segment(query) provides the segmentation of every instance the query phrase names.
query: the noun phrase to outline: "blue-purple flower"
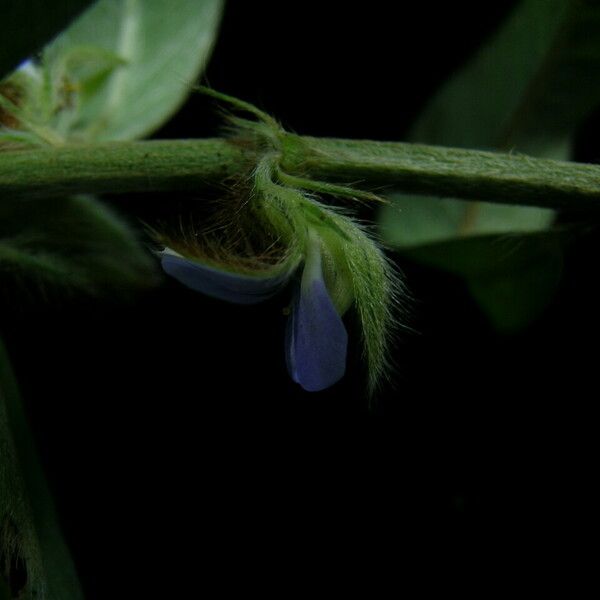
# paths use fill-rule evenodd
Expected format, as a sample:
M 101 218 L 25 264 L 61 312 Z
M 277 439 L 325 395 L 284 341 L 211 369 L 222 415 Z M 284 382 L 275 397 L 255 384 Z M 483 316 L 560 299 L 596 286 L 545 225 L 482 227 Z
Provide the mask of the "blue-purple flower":
M 215 214 L 198 222 L 202 228 L 186 227 L 180 218 L 178 230 L 164 233 L 154 231 L 154 236 L 164 249 L 161 255 L 163 269 L 186 286 L 214 297 L 235 303 L 250 304 L 265 300 L 290 285 L 293 291 L 286 334 L 286 360 L 290 376 L 306 390 L 317 391 L 334 385 L 345 373 L 348 338 L 341 316 L 352 307 L 361 331 L 362 351 L 367 373 L 367 395 L 372 396 L 386 377 L 393 362 L 388 342 L 396 324 L 393 306 L 402 298 L 404 290 L 398 277 L 366 227 L 354 218 L 346 207 L 321 202 L 320 195 L 347 200 L 380 201 L 373 193 L 307 177 L 300 173 L 287 173 L 285 169 L 286 142 L 295 136 L 286 133 L 274 119 L 250 104 L 203 87 L 203 92 L 233 107 L 235 111 L 250 114 L 253 121 L 233 116 L 229 118 L 236 145 L 241 143 L 257 151 L 256 161 L 230 188 L 226 201 L 221 202 Z M 301 138 L 295 138 L 296 143 L 302 146 Z
M 345 373 L 348 336 L 341 317 L 328 289 L 323 272 L 322 241 L 313 231 L 309 233 L 302 261 L 286 261 L 251 273 L 237 272 L 224 266 L 209 265 L 194 259 L 185 257 L 167 248 L 161 254 L 161 260 L 164 271 L 191 289 L 225 301 L 242 304 L 253 304 L 265 300 L 279 292 L 289 283 L 293 281 L 293 297 L 286 333 L 286 362 L 291 378 L 307 391 L 319 391 L 334 385 Z

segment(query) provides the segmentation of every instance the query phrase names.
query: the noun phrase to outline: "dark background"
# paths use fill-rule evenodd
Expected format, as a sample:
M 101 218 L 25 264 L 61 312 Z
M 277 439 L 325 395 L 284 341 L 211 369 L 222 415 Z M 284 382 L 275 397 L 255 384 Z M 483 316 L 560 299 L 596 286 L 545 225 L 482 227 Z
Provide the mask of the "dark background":
M 438 565 L 453 564 L 461 586 L 470 587 L 472 568 L 497 568 L 490 549 L 500 550 L 509 570 L 531 569 L 532 548 L 552 544 L 565 533 L 585 526 L 587 451 L 576 449 L 588 443 L 596 398 L 599 295 L 596 290 L 598 239 L 592 234 L 573 245 L 566 256 L 564 277 L 558 293 L 543 316 L 522 334 L 503 338 L 492 330 L 459 280 L 394 256 L 414 299 L 407 320 L 416 333 L 403 333 L 394 344 L 396 375 L 369 409 L 355 330 L 349 322 L 353 343 L 348 376 L 331 390 L 316 394 L 303 393 L 286 375 L 283 349 L 284 297 L 252 308 L 229 305 L 200 296 L 172 282 L 127 304 L 83 301 L 5 309 L 2 325 L 58 507 L 88 598 L 114 598 L 117 579 L 119 595 L 180 597 L 217 583 L 224 592 L 237 582 L 254 589 L 292 589 L 323 574 L 334 585 L 353 585 L 374 561 L 379 573 L 371 585 L 416 563 L 439 576 Z M 363 5 L 309 0 L 299 3 L 230 0 L 206 79 L 214 88 L 255 103 L 280 119 L 288 129 L 309 135 L 400 140 L 428 97 L 496 26 L 514 3 L 397 3 L 372 1 Z M 158 137 L 215 136 L 220 123 L 209 100 L 194 96 Z M 134 221 L 183 203 L 182 198 L 164 196 L 110 200 Z M 578 135 L 577 158 L 593 161 L 599 118 L 595 116 Z

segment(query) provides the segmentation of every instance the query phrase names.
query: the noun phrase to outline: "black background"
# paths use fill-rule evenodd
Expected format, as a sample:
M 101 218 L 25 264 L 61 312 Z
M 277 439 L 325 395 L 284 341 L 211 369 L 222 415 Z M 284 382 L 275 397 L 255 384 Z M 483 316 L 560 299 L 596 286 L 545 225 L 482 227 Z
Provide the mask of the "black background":
M 171 281 L 128 304 L 88 301 L 6 308 L 1 322 L 58 507 L 88 599 L 155 593 L 172 598 L 208 590 L 216 582 L 225 594 L 234 585 L 286 593 L 322 575 L 335 588 L 357 582 L 374 562 L 378 573 L 367 590 L 391 573 L 401 589 L 397 575 L 414 564 L 430 570 L 423 583 L 440 576 L 437 565 L 453 564 L 462 589 L 472 585 L 472 568 L 505 566 L 510 571 L 530 568 L 538 548 L 573 530 L 586 529 L 587 481 L 584 450 L 595 411 L 599 298 L 596 288 L 598 238 L 592 235 L 577 242 L 567 253 L 562 286 L 542 318 L 521 334 L 503 338 L 492 330 L 459 280 L 393 256 L 414 298 L 408 320 L 415 333 L 403 333 L 394 346 L 395 378 L 370 409 L 363 392 L 364 376 L 355 347 L 347 377 L 330 391 L 304 394 L 286 375 L 283 349 L 285 297 L 252 308 L 227 305 L 193 293 Z M 206 80 L 215 88 L 252 102 L 279 118 L 289 130 L 311 135 L 400 140 L 427 98 L 498 24 L 514 2 L 395 3 L 374 1 L 360 5 L 309 0 L 299 3 L 230 0 Z M 158 137 L 215 136 L 220 123 L 209 100 L 195 96 Z M 133 221 L 179 206 L 181 198 L 166 196 L 109 200 Z M 578 137 L 577 158 L 593 161 L 598 118 L 593 116 Z M 502 550 L 501 564 L 491 559 L 491 549 Z

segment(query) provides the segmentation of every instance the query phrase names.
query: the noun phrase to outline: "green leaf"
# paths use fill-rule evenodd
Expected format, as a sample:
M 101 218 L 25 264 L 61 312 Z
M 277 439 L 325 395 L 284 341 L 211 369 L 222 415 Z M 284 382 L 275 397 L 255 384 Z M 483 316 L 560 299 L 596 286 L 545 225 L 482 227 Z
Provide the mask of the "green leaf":
M 55 35 L 59 32 L 80 12 L 88 5 L 91 4 L 92 0 L 43 0 L 0 0 L 0 21 L 2 25 L 4 34 L 0 49 L 0 80 L 22 61 L 36 52 Z
M 522 0 L 497 32 L 461 70 L 452 77 L 432 99 L 414 126 L 411 136 L 416 140 L 468 148 L 511 148 L 515 143 L 515 136 L 521 132 L 514 125 L 526 112 L 541 119 L 538 128 L 546 129 L 547 124 L 537 108 L 546 101 L 544 96 L 553 85 L 562 62 L 574 48 L 564 45 L 570 41 L 573 2 L 569 0 Z M 528 141 L 521 136 L 518 151 L 528 152 L 528 148 L 521 146 Z M 593 23 L 589 31 L 594 32 Z M 546 99 L 553 103 L 555 99 Z
M 593 1 L 565 0 L 522 0 L 493 38 L 433 98 L 417 122 L 411 134 L 411 140 L 453 146 L 513 150 L 547 158 L 569 159 L 572 136 L 585 117 L 600 103 L 600 79 L 597 75 L 600 63 L 600 3 Z M 393 203 L 381 211 L 379 221 L 386 242 L 417 259 L 422 247 L 440 244 L 438 267 L 456 272 L 455 263 L 460 264 L 461 241 L 475 253 L 482 269 L 487 268 L 487 285 L 473 283 L 471 273 L 457 272 L 468 280 L 470 287 L 484 307 L 498 301 L 501 295 L 492 283 L 494 272 L 499 276 L 498 286 L 508 289 L 507 270 L 500 274 L 497 263 L 485 264 L 489 257 L 481 248 L 487 238 L 481 238 L 477 250 L 469 245 L 469 237 L 520 232 L 525 235 L 547 229 L 554 221 L 554 213 L 550 210 L 397 194 L 392 196 Z M 542 306 L 548 299 L 549 286 L 532 285 L 534 281 L 552 281 L 557 271 L 551 258 L 546 262 L 527 256 L 530 246 L 526 240 L 518 251 L 527 264 L 536 263 L 548 273 L 514 278 L 512 305 L 520 298 L 523 302 Z M 502 329 L 512 329 L 515 321 L 510 315 L 512 309 L 506 311 L 506 323 L 501 323 L 500 310 L 495 310 L 494 323 Z
M 207 62 L 215 40 L 222 10 L 223 0 L 100 0 L 45 50 L 45 59 L 52 73 L 63 70 L 76 84 L 82 80 L 84 92 L 73 128 L 97 140 L 127 140 L 142 137 L 152 132 L 169 118 L 183 103 Z M 81 47 L 95 48 L 118 57 L 124 62 L 120 67 L 98 57 L 85 60 L 73 61 Z M 90 61 L 106 74 L 99 73 L 90 83 Z
M 83 142 L 134 139 L 146 136 L 163 124 L 183 103 L 206 65 L 215 40 L 222 11 L 223 0 L 99 0 L 44 50 L 40 64 L 31 64 L 13 74 L 4 85 L 19 100 L 14 115 L 26 129 L 34 126 L 43 135 L 51 130 L 58 142 L 65 141 Z
M 36 452 L 7 354 L 0 340 L 0 555 L 9 563 L 0 565 L 0 597 L 45 600 L 82 600 L 82 594 L 73 563 L 60 530 L 56 513 Z M 26 578 L 21 582 L 22 588 L 9 590 L 7 571 L 17 565 L 25 568 Z
M 384 239 L 387 243 L 403 252 L 422 246 L 476 236 L 495 234 L 535 232 L 546 228 L 548 224 L 548 214 L 553 211 L 531 207 L 517 207 L 510 205 L 459 201 L 443 198 L 398 194 L 393 196 L 393 204 L 384 207 L 379 224 Z M 514 219 L 515 211 L 519 212 L 519 220 Z M 476 220 L 476 228 L 472 223 Z
M 494 326 L 503 333 L 513 333 L 527 325 L 541 313 L 558 287 L 563 267 L 563 248 L 581 233 L 576 229 L 570 228 L 557 229 L 525 234 L 481 235 L 407 249 L 403 254 L 408 258 L 435 268 L 440 268 L 466 278 L 470 291 Z
M 28 294 L 36 298 L 40 292 L 47 295 L 81 292 L 96 296 L 127 295 L 135 291 L 156 284 L 157 276 L 151 257 L 140 245 L 131 229 L 111 211 L 92 197 L 75 197 L 8 202 L 5 198 L 0 205 L 0 274 L 4 295 L 19 290 L 21 302 Z

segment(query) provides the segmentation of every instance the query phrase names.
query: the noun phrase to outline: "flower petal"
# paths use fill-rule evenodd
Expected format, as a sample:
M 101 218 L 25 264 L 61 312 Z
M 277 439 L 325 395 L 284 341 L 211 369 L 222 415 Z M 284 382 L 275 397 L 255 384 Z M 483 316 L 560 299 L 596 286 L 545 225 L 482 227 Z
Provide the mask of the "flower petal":
M 291 274 L 289 270 L 277 269 L 276 273 L 269 272 L 265 275 L 261 274 L 256 276 L 229 272 L 188 259 L 168 249 L 161 254 L 161 262 L 163 270 L 181 283 L 194 290 L 215 298 L 238 304 L 254 304 L 265 300 L 277 293 L 287 282 Z
M 308 391 L 320 391 L 336 383 L 345 374 L 348 336 L 341 317 L 337 312 L 329 294 L 322 276 L 319 252 L 315 257 L 314 248 L 307 258 L 299 293 L 295 297 L 286 332 L 286 359 L 290 377 Z

